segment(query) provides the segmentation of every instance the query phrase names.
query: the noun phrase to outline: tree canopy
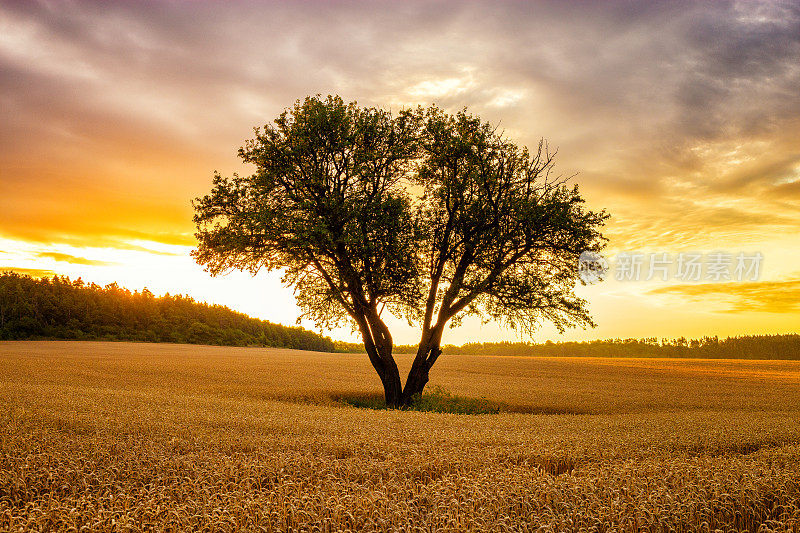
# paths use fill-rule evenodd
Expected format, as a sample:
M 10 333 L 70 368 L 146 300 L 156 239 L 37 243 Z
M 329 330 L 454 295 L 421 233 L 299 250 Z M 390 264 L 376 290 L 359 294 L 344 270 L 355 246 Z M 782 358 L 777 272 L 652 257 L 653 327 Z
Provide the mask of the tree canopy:
M 435 107 L 401 110 L 397 115 L 381 109 L 360 107 L 334 96 L 301 100 L 263 128 L 239 150 L 240 159 L 256 167 L 250 176 L 215 174 L 211 193 L 194 201 L 198 246 L 193 256 L 214 275 L 231 269 L 284 271 L 283 282 L 293 287 L 303 316 L 326 328 L 349 321 L 361 334 L 368 356 L 383 384 L 388 405 L 406 405 L 428 382 L 428 372 L 440 354 L 444 328 L 472 314 L 499 321 L 530 334 L 544 319 L 560 328 L 593 325 L 584 300 L 574 294 L 580 252 L 601 250 L 605 242 L 600 230 L 608 214 L 587 209 L 577 187 L 554 175 L 554 154 L 542 140 L 534 152 L 516 145 L 487 123 L 465 111 L 453 115 Z M 404 389 L 392 354 L 393 340 L 384 319 L 386 311 L 422 325 L 418 350 Z

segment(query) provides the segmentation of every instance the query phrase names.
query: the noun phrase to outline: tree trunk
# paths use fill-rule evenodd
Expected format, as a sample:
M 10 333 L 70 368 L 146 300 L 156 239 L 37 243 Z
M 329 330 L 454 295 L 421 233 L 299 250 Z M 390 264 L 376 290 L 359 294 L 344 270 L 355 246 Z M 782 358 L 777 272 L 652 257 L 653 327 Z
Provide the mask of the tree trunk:
M 388 365 L 383 380 L 382 378 L 385 396 L 385 402 L 388 407 L 397 408 L 401 406 L 402 402 L 402 389 L 399 371 L 396 365 L 392 360 L 392 364 Z
M 391 354 L 391 347 L 386 352 L 386 347 L 377 348 L 379 347 L 372 346 L 367 348 L 368 354 L 372 363 L 380 378 L 384 389 L 386 406 L 393 408 L 400 407 L 402 402 L 402 386 L 398 367 Z
M 385 341 L 375 346 L 382 366 L 382 372 L 379 372 L 384 389 L 385 397 L 385 402 L 388 407 L 396 408 L 401 406 L 402 394 L 402 386 L 398 367 L 392 355 L 392 350 L 393 346 L 391 341 Z
M 367 354 L 383 385 L 386 405 L 393 408 L 401 407 L 402 398 L 402 386 L 398 368 L 392 355 L 393 343 L 387 329 L 382 324 L 375 324 L 376 328 L 371 328 L 366 317 L 355 317 L 361 331 L 363 341 Z M 383 334 L 375 336 L 374 332 L 381 326 L 383 326 Z
M 409 406 L 413 400 L 421 394 L 429 379 L 429 371 L 433 364 L 441 353 L 439 343 L 431 340 L 427 342 L 421 342 L 409 373 L 402 395 L 402 406 Z

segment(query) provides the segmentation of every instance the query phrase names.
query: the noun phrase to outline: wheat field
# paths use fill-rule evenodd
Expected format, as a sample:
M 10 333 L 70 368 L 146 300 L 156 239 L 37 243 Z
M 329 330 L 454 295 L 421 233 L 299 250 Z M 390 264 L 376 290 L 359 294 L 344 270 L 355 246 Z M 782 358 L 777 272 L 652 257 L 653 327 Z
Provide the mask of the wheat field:
M 343 404 L 341 398 L 376 393 L 380 384 L 364 355 L 315 353 L 286 350 L 155 344 L 56 342 L 2 342 L 0 350 L 0 530 L 21 531 L 641 531 L 800 531 L 800 361 L 605 359 L 443 356 L 432 371 L 431 384 L 462 395 L 501 403 L 505 413 L 478 415 L 360 409 Z M 401 355 L 400 366 L 406 370 L 411 362 Z

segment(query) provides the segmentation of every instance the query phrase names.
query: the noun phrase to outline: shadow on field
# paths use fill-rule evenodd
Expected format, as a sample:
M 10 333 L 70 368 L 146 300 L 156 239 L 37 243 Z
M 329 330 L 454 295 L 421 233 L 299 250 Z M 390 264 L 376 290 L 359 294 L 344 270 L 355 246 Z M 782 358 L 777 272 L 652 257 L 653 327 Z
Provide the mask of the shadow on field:
M 494 401 L 483 398 L 473 398 L 455 395 L 440 387 L 429 387 L 429 388 L 405 410 L 427 412 L 474 415 L 485 414 L 515 413 L 536 414 L 586 414 L 567 409 L 520 405 Z M 329 395 L 329 402 L 316 402 L 312 400 L 310 403 L 323 403 L 367 409 L 380 410 L 388 409 L 385 403 L 383 394 L 379 392 L 349 392 Z

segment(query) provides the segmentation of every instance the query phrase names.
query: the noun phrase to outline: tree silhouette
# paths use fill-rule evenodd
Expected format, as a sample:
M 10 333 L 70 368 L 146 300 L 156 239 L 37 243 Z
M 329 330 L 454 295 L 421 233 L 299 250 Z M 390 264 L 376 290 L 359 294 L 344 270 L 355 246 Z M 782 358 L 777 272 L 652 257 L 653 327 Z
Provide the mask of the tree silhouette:
M 215 173 L 212 193 L 193 201 L 199 245 L 192 255 L 214 275 L 236 268 L 250 271 L 284 269 L 283 282 L 293 287 L 303 317 L 313 319 L 319 327 L 329 327 L 349 321 L 360 333 L 368 356 L 382 382 L 388 406 L 404 406 L 424 390 L 429 371 L 440 355 L 444 328 L 471 314 L 492 318 L 529 334 L 544 319 L 559 327 L 593 325 L 584 301 L 574 295 L 578 255 L 585 250 L 599 251 L 605 243 L 600 231 L 607 213 L 586 210 L 578 189 L 551 175 L 555 158 L 543 141 L 533 153 L 507 140 L 489 124 L 463 111 L 453 116 L 437 108 L 404 110 L 395 116 L 383 110 L 346 104 L 337 96 L 301 100 L 261 130 L 238 151 L 242 160 L 256 166 L 254 175 L 225 177 Z M 392 354 L 393 340 L 384 319 L 385 311 L 421 324 L 421 339 L 404 389 Z

